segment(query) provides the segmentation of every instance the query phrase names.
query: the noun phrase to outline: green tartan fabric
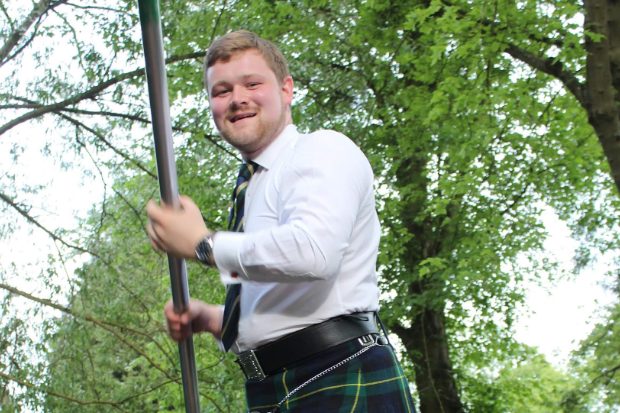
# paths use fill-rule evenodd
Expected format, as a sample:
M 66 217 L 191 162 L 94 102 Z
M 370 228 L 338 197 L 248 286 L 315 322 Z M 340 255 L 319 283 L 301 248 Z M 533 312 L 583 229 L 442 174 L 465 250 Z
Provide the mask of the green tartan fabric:
M 363 346 L 355 339 L 320 354 L 300 364 L 268 377 L 262 381 L 254 383 L 246 382 L 246 392 L 249 411 L 253 413 L 279 412 L 294 413 L 351 413 L 355 412 L 390 413 L 416 413 L 406 379 L 390 345 L 376 345 L 357 357 L 329 372 L 295 392 L 282 405 L 278 407 L 280 401 L 302 383 L 360 350 Z

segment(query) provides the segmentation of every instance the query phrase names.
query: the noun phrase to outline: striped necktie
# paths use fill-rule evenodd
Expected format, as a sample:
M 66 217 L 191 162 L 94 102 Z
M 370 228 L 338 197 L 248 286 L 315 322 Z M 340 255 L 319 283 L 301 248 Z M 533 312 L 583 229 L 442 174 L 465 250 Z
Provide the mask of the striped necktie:
M 244 228 L 244 215 L 245 193 L 251 177 L 258 168 L 257 164 L 249 160 L 247 163 L 242 163 L 232 197 L 233 205 L 230 212 L 228 223 L 228 231 L 243 232 Z M 229 284 L 227 288 L 224 311 L 221 338 L 225 350 L 228 351 L 236 339 L 238 332 L 238 326 L 240 311 L 240 304 L 239 304 L 241 288 L 241 283 L 236 284 Z

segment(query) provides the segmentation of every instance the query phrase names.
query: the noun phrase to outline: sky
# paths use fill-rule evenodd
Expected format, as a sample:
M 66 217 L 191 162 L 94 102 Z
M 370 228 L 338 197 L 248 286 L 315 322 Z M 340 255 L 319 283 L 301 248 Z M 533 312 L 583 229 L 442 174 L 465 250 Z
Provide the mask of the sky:
M 527 299 L 516 325 L 516 337 L 519 341 L 536 347 L 557 367 L 565 364 L 571 351 L 577 349 L 580 340 L 585 339 L 594 325 L 604 314 L 603 310 L 605 306 L 612 303 L 615 298 L 612 293 L 604 288 L 605 274 L 612 267 L 611 256 L 602 256 L 594 263 L 584 269 L 581 273 L 560 279 L 553 283 L 546 283 L 540 286 L 533 282 L 526 284 Z M 545 243 L 546 255 L 550 258 L 556 258 L 560 263 L 560 268 L 570 271 L 573 265 L 572 256 L 578 244 L 570 235 L 569 229 L 550 209 L 543 213 L 543 220 L 549 232 L 549 236 Z

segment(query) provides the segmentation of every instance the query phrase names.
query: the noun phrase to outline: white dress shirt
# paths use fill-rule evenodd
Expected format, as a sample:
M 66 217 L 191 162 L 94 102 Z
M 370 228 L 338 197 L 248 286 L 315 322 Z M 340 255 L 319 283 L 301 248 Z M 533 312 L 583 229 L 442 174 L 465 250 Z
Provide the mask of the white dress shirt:
M 252 349 L 300 329 L 339 315 L 378 309 L 379 290 L 377 285 L 376 264 L 380 232 L 373 191 L 373 174 L 367 158 L 349 138 L 334 131 L 324 130 L 301 135 L 293 125 L 288 125 L 279 137 L 254 160 L 260 167 L 251 179 L 245 195 L 244 233 L 217 232 L 214 238 L 214 257 L 224 282 L 229 282 L 234 272 L 242 282 L 239 333 L 233 351 L 238 352 Z

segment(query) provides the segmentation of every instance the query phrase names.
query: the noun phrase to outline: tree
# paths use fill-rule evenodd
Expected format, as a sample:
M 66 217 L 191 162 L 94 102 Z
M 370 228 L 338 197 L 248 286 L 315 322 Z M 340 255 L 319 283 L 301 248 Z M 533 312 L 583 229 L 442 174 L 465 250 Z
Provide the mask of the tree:
M 467 384 L 478 389 L 473 395 L 473 399 L 467 400 L 471 411 L 498 412 L 520 412 L 524 411 L 540 413 L 551 412 L 569 412 L 562 407 L 563 397 L 579 386 L 576 378 L 566 373 L 559 371 L 532 349 L 524 348 L 504 365 L 494 367 L 493 372 L 486 371 L 482 374 L 473 374 L 472 382 Z
M 92 240 L 101 256 L 111 259 L 98 259 L 80 268 L 77 274 L 80 284 L 79 292 L 70 304 L 71 311 L 58 321 L 58 328 L 48 335 L 48 362 L 45 386 L 41 386 L 47 411 L 97 412 L 102 410 L 141 411 L 180 411 L 183 405 L 177 347 L 168 337 L 162 326 L 161 305 L 170 298 L 166 257 L 153 254 L 144 234 L 144 214 L 132 209 L 131 204 L 144 205 L 153 194 L 149 176 L 138 176 L 125 182 L 117 195 L 107 202 L 107 214 L 97 217 L 98 234 Z M 235 412 L 243 409 L 242 389 L 237 385 L 240 373 L 230 357 L 225 357 L 214 341 L 204 335 L 196 338 L 196 356 L 203 410 L 218 412 Z M 194 265 L 189 268 L 193 294 L 214 302 L 222 301 L 224 289 L 217 285 L 217 275 L 204 273 L 204 268 Z M 220 193 L 205 194 L 198 198 L 211 204 Z M 72 395 L 75 400 L 60 398 L 57 394 Z
M 170 295 L 163 259 L 150 252 L 144 233 L 144 204 L 157 193 L 156 174 L 150 152 L 152 141 L 144 94 L 143 63 L 134 1 L 100 6 L 83 6 L 64 1 L 32 4 L 32 10 L 26 10 L 27 4 L 2 4 L 5 58 L 0 134 L 6 137 L 40 121 L 49 131 L 52 143 L 44 148 L 51 157 L 58 157 L 63 167 L 71 168 L 69 153 L 91 160 L 89 184 L 100 187 L 104 199 L 92 209 L 91 219 L 76 229 L 63 228 L 46 213 L 42 187 L 27 187 L 16 174 L 4 171 L 1 198 L 4 216 L 15 221 L 3 228 L 3 237 L 28 224 L 32 232 L 44 234 L 54 241 L 42 273 L 24 274 L 17 261 L 2 267 L 0 288 L 9 295 L 2 308 L 3 345 L 0 382 L 3 389 L 10 387 L 16 406 L 59 411 L 99 411 L 106 409 L 137 411 L 182 406 L 175 346 L 165 338 L 161 325 L 160 307 Z M 229 176 L 227 165 L 235 158 L 232 151 L 213 139 L 207 119 L 196 120 L 197 104 L 189 111 L 176 117 L 174 127 L 193 163 L 206 162 L 210 167 L 192 177 L 201 180 L 201 192 Z M 230 380 L 240 375 L 211 343 L 199 342 L 200 369 L 205 404 L 216 411 L 238 411 L 242 399 L 239 388 L 221 392 Z M 174 78 L 170 90 L 175 96 L 189 94 L 188 89 L 200 95 L 200 48 L 188 53 L 186 45 L 184 51 L 168 58 Z M 222 218 L 228 193 L 224 196 L 219 188 L 193 197 L 214 207 L 206 217 L 212 223 Z M 194 282 L 195 293 L 222 298 L 218 282 L 213 278 L 208 283 Z M 18 318 L 47 318 L 32 339 L 32 329 Z M 13 143 L 14 163 L 22 161 L 24 143 Z M 10 304 L 19 300 L 30 302 L 25 316 Z M 26 75 L 19 69 L 33 61 L 39 64 Z M 181 3 L 168 9 L 172 16 L 180 7 L 192 7 Z M 20 278 L 30 280 L 28 287 L 18 287 Z M 60 49 L 65 53 L 61 62 L 53 57 Z M 180 182 L 183 188 L 191 178 L 186 175 Z M 212 39 L 206 32 L 202 44 Z M 212 14 L 202 18 L 216 22 Z
M 379 269 L 384 297 L 382 316 L 403 343 L 404 359 L 415 382 L 422 412 L 459 412 L 475 406 L 483 389 L 472 384 L 480 371 L 515 358 L 519 348 L 510 335 L 517 304 L 522 300 L 521 280 L 554 271 L 554 262 L 538 259 L 546 233 L 539 212 L 548 205 L 567 221 L 584 247 L 580 260 L 587 261 L 589 248 L 617 249 L 617 198 L 592 114 L 600 114 L 585 92 L 596 83 L 596 72 L 586 70 L 589 46 L 596 50 L 605 40 L 589 24 L 598 20 L 590 13 L 584 30 L 578 20 L 582 9 L 571 1 L 553 2 L 380 1 L 202 2 L 171 0 L 162 3 L 164 27 L 181 190 L 202 204 L 208 222 L 220 228 L 226 208 L 224 185 L 236 160 L 233 151 L 219 143 L 206 116 L 206 98 L 201 86 L 199 57 L 215 35 L 244 26 L 278 42 L 288 56 L 299 92 L 294 103 L 294 120 L 302 129 L 335 128 L 352 137 L 369 155 L 377 176 L 377 198 L 384 230 Z M 47 407 L 60 411 L 93 407 L 104 401 L 118 409 L 143 409 L 155 400 L 160 409 L 172 402 L 172 391 L 161 383 L 174 381 L 172 349 L 164 347 L 155 321 L 157 303 L 165 299 L 164 267 L 139 241 L 144 202 L 156 193 L 145 106 L 140 45 L 136 37 L 137 15 L 132 1 L 104 7 L 85 7 L 63 2 L 50 3 L 29 26 L 29 10 L 14 18 L 14 8 L 3 8 L 8 27 L 31 27 L 22 37 L 8 34 L 2 40 L 18 37 L 11 59 L 1 69 L 9 72 L 2 93 L 4 116 L 0 134 L 10 134 L 38 120 L 52 121 L 65 150 L 93 157 L 94 173 L 102 177 L 105 197 L 84 227 L 75 232 L 61 231 L 31 212 L 26 195 L 7 174 L 3 178 L 15 191 L 1 194 L 4 208 L 20 220 L 52 237 L 60 251 L 53 259 L 55 264 L 76 255 L 87 261 L 71 279 L 73 286 L 62 316 L 45 333 L 50 340 L 45 384 L 9 376 L 9 381 L 44 392 L 28 399 L 35 405 L 44 397 Z M 43 61 L 54 51 L 39 45 L 44 33 L 75 50 L 62 66 L 40 65 L 32 81 L 20 80 L 19 69 L 31 54 Z M 224 362 L 204 395 L 214 407 L 224 405 L 215 390 L 230 379 Z M 190 278 L 198 294 L 217 299 L 217 291 L 195 267 Z M 80 353 L 63 345 L 69 338 L 93 349 L 89 366 Z M 88 22 L 98 41 L 87 42 L 75 23 L 78 17 Z M 46 306 L 67 294 L 66 286 L 53 299 L 33 300 Z M 77 386 L 65 379 L 77 371 L 84 380 Z M 75 80 L 65 75 L 67 67 L 83 75 Z M 125 314 L 127 302 L 142 310 Z M 108 393 L 96 392 L 99 379 Z M 50 283 L 58 271 L 50 264 Z M 203 359 L 211 361 L 216 353 L 206 352 Z M 143 280 L 130 274 L 151 274 Z
M 312 26 L 309 37 L 298 36 L 291 48 L 303 64 L 296 68 L 312 102 L 321 102 L 318 110 L 302 103 L 301 111 L 314 117 L 316 125 L 338 128 L 354 137 L 372 157 L 379 175 L 383 222 L 388 234 L 383 245 L 382 268 L 384 290 L 389 296 L 388 323 L 400 337 L 415 368 L 415 377 L 422 411 L 463 411 L 459 381 L 463 383 L 464 366 L 481 358 L 503 357 L 512 351 L 508 334 L 516 304 L 520 299 L 519 281 L 531 272 L 553 270 L 552 264 L 532 259 L 530 268 L 521 264 L 520 256 L 540 250 L 545 233 L 539 215 L 543 205 L 552 205 L 583 240 L 594 240 L 596 229 L 617 231 L 617 221 L 601 210 L 595 211 L 597 202 L 616 212 L 619 203 L 608 182 L 600 177 L 609 171 L 582 106 L 545 73 L 527 67 L 512 56 L 517 46 L 531 44 L 535 38 L 564 39 L 564 49 L 541 48 L 541 52 L 565 58 L 565 67 L 574 69 L 573 78 L 579 79 L 586 53 L 578 44 L 584 34 L 574 22 L 581 10 L 570 2 L 555 4 L 498 2 L 491 7 L 485 2 L 365 2 L 357 8 L 331 4 L 279 7 L 269 18 L 289 22 L 272 34 L 274 38 L 286 37 L 291 27 Z M 617 248 L 617 237 L 598 242 L 601 248 Z
M 562 59 L 554 59 L 550 54 L 555 46 L 563 50 L 575 48 L 571 41 L 564 43 L 561 39 L 539 38 L 530 46 L 539 47 L 534 51 L 511 44 L 507 50 L 515 58 L 521 60 L 536 69 L 548 74 L 561 81 L 566 89 L 571 92 L 588 115 L 588 120 L 596 134 L 610 165 L 616 188 L 620 191 L 620 148 L 617 137 L 620 136 L 619 88 L 620 80 L 620 54 L 619 31 L 617 22 L 620 11 L 620 7 L 615 1 L 593 0 L 584 0 L 584 18 L 583 38 L 579 45 L 585 48 L 585 81 L 580 80 L 584 68 L 575 73 L 571 68 L 571 62 L 567 62 Z
M 611 412 L 617 411 L 620 406 L 620 357 L 616 350 L 620 342 L 620 304 L 616 302 L 608 307 L 604 318 L 596 324 L 589 336 L 581 343 L 579 349 L 573 353 L 571 363 L 573 369 L 577 372 L 581 385 L 565 395 L 563 403 L 568 412 L 588 411 Z M 618 285 L 615 285 L 615 292 L 618 293 Z

